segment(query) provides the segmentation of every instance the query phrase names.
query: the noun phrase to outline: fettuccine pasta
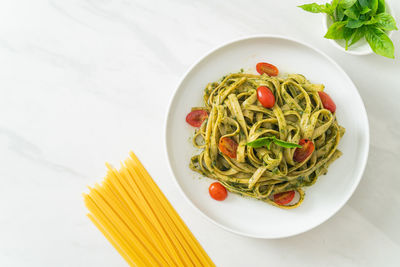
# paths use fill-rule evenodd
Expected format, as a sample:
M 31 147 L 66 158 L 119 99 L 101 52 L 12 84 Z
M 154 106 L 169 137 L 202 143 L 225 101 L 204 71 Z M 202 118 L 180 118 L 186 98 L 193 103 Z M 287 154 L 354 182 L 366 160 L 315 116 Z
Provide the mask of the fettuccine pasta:
M 192 110 L 203 110 L 208 113 L 208 117 L 193 136 L 193 143 L 195 147 L 201 149 L 200 153 L 192 157 L 190 163 L 191 169 L 205 176 L 219 181 L 228 191 L 261 200 L 282 208 L 294 208 L 299 206 L 304 198 L 304 192 L 301 188 L 313 185 L 319 176 L 327 173 L 329 165 L 342 154 L 337 148 L 345 129 L 338 124 L 335 113 L 325 108 L 318 93 L 324 90 L 324 85 L 310 83 L 303 75 L 297 74 L 288 75 L 285 79 L 278 77 L 271 77 L 265 74 L 259 75 L 236 73 L 227 76 L 219 82 L 212 82 L 207 85 L 204 92 L 204 106 Z M 315 149 L 304 161 L 298 162 L 293 158 L 296 148 L 286 148 L 273 143 L 268 147 L 250 147 L 248 143 L 263 137 L 269 136 L 291 143 L 299 144 L 300 139 L 312 140 Z M 270 89 L 276 100 L 272 108 L 265 108 L 257 99 L 257 90 L 261 85 Z M 298 191 L 298 197 L 297 203 L 285 205 L 279 205 L 271 198 L 276 194 L 292 190 Z M 235 159 L 223 153 L 218 146 L 220 139 L 229 136 L 237 145 Z

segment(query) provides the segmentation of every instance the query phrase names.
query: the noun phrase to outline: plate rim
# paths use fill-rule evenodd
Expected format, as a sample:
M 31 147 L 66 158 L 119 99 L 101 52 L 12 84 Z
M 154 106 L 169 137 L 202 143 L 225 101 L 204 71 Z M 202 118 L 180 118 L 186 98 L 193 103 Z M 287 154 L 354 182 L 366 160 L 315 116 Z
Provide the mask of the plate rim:
M 181 194 L 193 208 L 209 221 L 227 231 L 243 236 L 260 239 L 278 239 L 296 236 L 316 228 L 330 219 L 346 204 L 353 195 L 361 180 L 365 171 L 369 155 L 370 141 L 370 130 L 368 116 L 363 100 L 356 86 L 350 77 L 339 64 L 324 52 L 310 44 L 292 37 L 272 34 L 259 34 L 257 35 L 251 35 L 230 40 L 213 48 L 204 54 L 190 66 L 187 70 L 181 77 L 172 95 L 169 100 L 167 113 L 166 113 L 164 125 L 164 148 L 167 159 L 169 172 L 173 176 L 175 184 L 178 188 Z M 365 137 L 366 141 L 363 145 L 365 150 L 362 161 L 361 166 L 356 178 L 357 178 L 350 191 L 351 192 L 337 208 L 328 216 L 316 224 L 305 228 L 298 232 L 291 234 L 272 236 L 260 236 L 233 229 L 214 220 L 205 213 L 190 200 L 179 183 L 176 175 L 172 167 L 170 153 L 168 145 L 168 122 L 170 121 L 172 106 L 180 88 L 191 71 L 205 59 L 214 53 L 225 48 L 230 45 L 252 39 L 264 39 L 269 38 L 280 39 L 297 43 L 313 50 L 325 58 L 339 70 L 349 81 L 354 87 L 357 95 L 361 103 L 361 114 L 365 117 L 366 129 Z

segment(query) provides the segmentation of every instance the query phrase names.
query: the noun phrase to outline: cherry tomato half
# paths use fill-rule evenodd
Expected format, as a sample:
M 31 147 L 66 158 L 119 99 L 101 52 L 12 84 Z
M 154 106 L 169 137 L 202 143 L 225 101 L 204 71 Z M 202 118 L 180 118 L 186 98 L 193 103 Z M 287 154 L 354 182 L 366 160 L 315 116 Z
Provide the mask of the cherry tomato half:
M 302 139 L 299 141 L 299 145 L 303 146 L 300 148 L 296 148 L 296 149 L 293 156 L 293 160 L 297 162 L 302 162 L 308 158 L 313 152 L 315 148 L 314 145 L 314 144 L 311 140 L 307 139 Z
M 231 158 L 236 158 L 237 149 L 238 145 L 235 141 L 228 137 L 224 137 L 219 140 L 219 150 L 224 154 Z
M 195 127 L 200 127 L 205 119 L 209 116 L 208 115 L 207 111 L 203 110 L 192 110 L 186 117 L 186 122 L 192 126 Z
M 327 109 L 333 113 L 336 111 L 336 106 L 334 102 L 328 94 L 324 92 L 320 91 L 318 93 L 323 105 L 325 109 Z
M 257 71 L 260 75 L 265 73 L 266 74 L 270 76 L 277 76 L 279 73 L 279 71 L 277 67 L 271 64 L 263 62 L 261 62 L 256 65 L 256 69 Z
M 274 202 L 279 205 L 285 205 L 291 202 L 293 199 L 295 195 L 295 191 L 293 190 L 289 191 L 275 194 L 273 196 Z
M 227 195 L 227 191 L 225 187 L 221 184 L 218 182 L 213 182 L 209 187 L 209 193 L 212 198 L 218 201 L 222 201 L 222 200 L 226 199 Z
M 263 106 L 267 108 L 271 108 L 273 107 L 275 103 L 275 99 L 274 95 L 271 90 L 267 87 L 263 86 L 261 86 L 257 88 L 257 97 L 259 101 Z

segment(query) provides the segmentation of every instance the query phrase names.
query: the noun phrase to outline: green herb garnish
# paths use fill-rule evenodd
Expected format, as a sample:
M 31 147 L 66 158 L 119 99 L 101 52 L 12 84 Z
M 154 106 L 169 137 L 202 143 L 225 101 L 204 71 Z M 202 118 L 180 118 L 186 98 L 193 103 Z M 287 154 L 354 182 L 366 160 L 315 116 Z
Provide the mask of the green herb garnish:
M 322 4 L 312 3 L 299 6 L 303 10 L 314 13 L 325 13 L 332 19 L 333 23 L 329 28 L 324 37 L 328 39 L 344 39 L 346 43 L 345 49 L 346 49 L 364 37 L 373 51 L 377 54 L 390 58 L 394 58 L 394 46 L 390 38 L 388 37 L 387 32 L 397 30 L 396 22 L 392 16 L 386 12 L 385 0 L 332 0 L 331 3 Z
M 266 146 L 269 150 L 270 148 L 271 142 L 279 146 L 286 148 L 301 148 L 302 146 L 295 143 L 288 142 L 278 139 L 274 136 L 269 136 L 267 137 L 263 137 L 255 140 L 251 142 L 247 143 L 247 145 L 254 148 L 258 148 Z

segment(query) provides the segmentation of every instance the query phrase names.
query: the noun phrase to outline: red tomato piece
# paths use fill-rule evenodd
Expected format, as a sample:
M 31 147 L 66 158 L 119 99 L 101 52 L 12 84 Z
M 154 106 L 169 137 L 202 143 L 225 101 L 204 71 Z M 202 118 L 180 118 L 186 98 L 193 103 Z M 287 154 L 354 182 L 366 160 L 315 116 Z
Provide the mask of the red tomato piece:
M 256 65 L 256 69 L 257 71 L 260 75 L 265 73 L 266 74 L 270 76 L 277 76 L 279 73 L 279 71 L 277 67 L 271 64 L 263 62 L 261 62 Z
M 336 111 L 336 106 L 334 102 L 328 94 L 324 92 L 320 91 L 318 93 L 323 105 L 325 109 L 327 109 L 333 113 Z
M 275 97 L 271 90 L 267 87 L 265 86 L 261 86 L 257 88 L 257 97 L 259 101 L 263 106 L 267 108 L 271 108 L 274 106 L 275 102 Z
M 186 122 L 192 126 L 195 127 L 200 127 L 205 119 L 209 116 L 208 115 L 207 111 L 203 110 L 192 110 L 186 117 Z
M 236 158 L 238 144 L 235 141 L 228 137 L 224 137 L 219 140 L 219 150 L 224 154 L 231 158 Z
M 285 205 L 291 202 L 293 199 L 295 195 L 295 191 L 293 190 L 289 191 L 280 193 L 274 194 L 273 198 L 275 203 L 279 205 Z
M 227 191 L 225 187 L 221 184 L 218 182 L 213 182 L 209 187 L 209 193 L 212 198 L 218 201 L 223 201 L 227 196 Z
M 308 158 L 313 152 L 315 148 L 314 144 L 311 140 L 307 139 L 302 139 L 299 141 L 299 145 L 303 146 L 300 148 L 296 148 L 296 149 L 293 156 L 293 160 L 297 162 L 302 162 Z

